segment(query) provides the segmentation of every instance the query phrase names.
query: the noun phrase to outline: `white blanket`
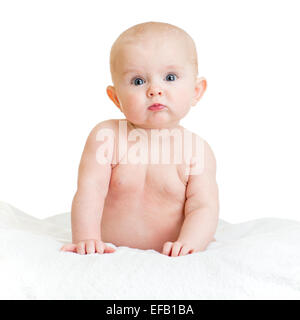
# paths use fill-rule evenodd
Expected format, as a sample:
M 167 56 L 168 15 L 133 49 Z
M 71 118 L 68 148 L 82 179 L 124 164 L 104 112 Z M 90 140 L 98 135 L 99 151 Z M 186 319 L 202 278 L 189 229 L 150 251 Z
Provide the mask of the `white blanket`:
M 176 258 L 168 257 L 151 250 L 142 250 L 125 247 L 118 247 L 115 253 L 101 255 L 97 254 L 85 255 L 58 251 L 63 243 L 71 241 L 70 214 L 65 213 L 43 220 L 36 219 L 5 203 L 0 202 L 0 299 L 300 299 L 300 222 L 288 220 L 268 218 L 250 221 L 238 224 L 230 224 L 220 220 L 216 236 L 217 241 L 211 244 L 206 251 Z

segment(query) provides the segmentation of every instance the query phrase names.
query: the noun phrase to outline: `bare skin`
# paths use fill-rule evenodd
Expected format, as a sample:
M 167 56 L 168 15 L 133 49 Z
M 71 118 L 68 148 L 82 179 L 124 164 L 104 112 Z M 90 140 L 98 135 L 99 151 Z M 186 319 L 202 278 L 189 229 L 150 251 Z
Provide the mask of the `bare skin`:
M 162 251 L 162 244 L 168 241 L 176 241 L 184 219 L 183 215 L 187 178 L 184 174 L 185 165 L 173 164 L 117 164 L 112 166 L 112 172 L 109 190 L 105 202 L 102 220 L 102 238 L 107 242 L 111 242 L 119 246 L 136 247 L 142 249 L 153 249 L 158 251 Z M 128 123 L 128 132 L 135 128 L 132 124 Z M 133 142 L 129 142 L 128 149 L 132 147 Z M 149 150 L 149 163 L 151 156 L 151 150 Z M 124 158 L 126 154 L 120 156 Z
M 97 134 L 104 129 L 108 129 L 115 133 L 115 137 L 119 137 L 119 120 L 108 120 L 98 124 L 90 133 L 83 152 L 78 174 L 78 187 L 72 203 L 72 243 L 64 245 L 61 250 L 75 252 L 81 254 L 96 253 L 113 253 L 114 249 L 104 243 L 109 242 L 119 246 L 124 246 L 142 249 L 153 249 L 166 255 L 174 257 L 205 250 L 214 237 L 218 220 L 218 189 L 216 181 L 216 165 L 213 153 L 207 142 L 198 137 L 203 143 L 202 157 L 204 166 L 200 174 L 185 174 L 191 171 L 191 164 L 187 163 L 152 164 L 150 160 L 151 152 L 148 147 L 148 163 L 120 163 L 135 142 L 128 142 L 128 147 L 119 154 L 118 150 L 121 143 L 118 138 L 106 144 L 107 149 L 111 154 L 106 164 L 97 162 L 97 152 L 105 142 L 97 140 Z M 182 43 L 183 39 L 170 36 L 161 38 L 155 34 L 155 42 L 150 38 L 144 37 L 142 42 L 133 43 L 121 42 L 118 51 L 118 61 L 114 70 L 115 85 L 107 88 L 108 96 L 127 118 L 127 133 L 139 129 L 146 133 L 148 141 L 145 148 L 154 142 L 150 139 L 152 129 L 172 129 L 185 130 L 178 122 L 188 113 L 191 106 L 196 105 L 205 91 L 206 79 L 194 77 L 194 71 L 189 59 L 190 54 Z M 165 107 L 161 110 L 154 111 L 147 108 L 154 103 L 162 103 Z M 170 63 L 173 69 L 167 70 Z M 157 48 L 162 48 L 158 53 Z

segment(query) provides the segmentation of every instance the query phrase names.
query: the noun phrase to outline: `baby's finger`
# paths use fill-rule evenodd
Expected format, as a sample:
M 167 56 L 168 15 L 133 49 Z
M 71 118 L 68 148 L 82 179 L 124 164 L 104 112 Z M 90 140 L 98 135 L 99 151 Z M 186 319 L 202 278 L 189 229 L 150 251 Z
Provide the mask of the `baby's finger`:
M 90 241 L 86 241 L 86 253 L 89 254 L 94 254 L 95 252 L 95 244 L 94 240 L 88 240 Z
M 172 249 L 171 256 L 174 257 L 178 256 L 181 248 L 182 248 L 182 244 L 177 242 L 174 242 Z
M 115 252 L 115 249 L 114 248 L 109 246 L 105 244 L 104 254 L 105 253 L 111 253 Z
M 61 247 L 60 251 L 69 252 L 76 252 L 76 246 L 77 248 L 76 244 L 72 244 L 72 243 L 70 244 L 66 244 Z
M 98 240 L 96 242 L 96 252 L 100 254 L 103 254 L 104 253 L 105 245 L 102 241 Z
M 181 252 L 180 250 L 179 256 L 183 256 L 188 254 L 191 250 L 191 248 L 185 245 L 181 248 Z
M 172 248 L 173 243 L 171 242 L 166 242 L 163 247 L 162 254 L 169 256 Z
M 85 242 L 83 241 L 82 241 L 78 243 L 77 246 L 77 253 L 80 254 L 84 254 L 86 253 L 85 248 L 86 250 L 85 246 Z

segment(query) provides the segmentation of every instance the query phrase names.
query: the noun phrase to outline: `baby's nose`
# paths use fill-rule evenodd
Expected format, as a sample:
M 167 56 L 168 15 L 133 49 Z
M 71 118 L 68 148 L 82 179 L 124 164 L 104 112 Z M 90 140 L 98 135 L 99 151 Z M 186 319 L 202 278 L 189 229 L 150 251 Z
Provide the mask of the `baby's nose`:
M 160 95 L 160 97 L 163 93 L 161 89 L 153 87 L 152 87 L 150 88 L 149 88 L 147 93 L 148 97 L 152 97 L 158 95 Z

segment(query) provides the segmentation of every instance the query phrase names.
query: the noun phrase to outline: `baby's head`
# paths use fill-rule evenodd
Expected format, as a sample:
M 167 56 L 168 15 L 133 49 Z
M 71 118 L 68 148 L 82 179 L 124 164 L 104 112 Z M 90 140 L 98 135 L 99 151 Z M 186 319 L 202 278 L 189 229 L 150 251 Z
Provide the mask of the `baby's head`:
M 107 93 L 110 98 L 123 113 L 129 122 L 141 128 L 169 128 L 177 126 L 180 120 L 187 114 L 191 107 L 197 104 L 206 89 L 206 80 L 198 77 L 198 68 L 196 47 L 192 38 L 183 30 L 170 24 L 157 22 L 148 22 L 133 26 L 122 33 L 113 44 L 110 55 L 110 67 L 112 79 L 114 86 L 107 86 Z M 154 104 L 160 104 L 163 106 L 149 108 Z

